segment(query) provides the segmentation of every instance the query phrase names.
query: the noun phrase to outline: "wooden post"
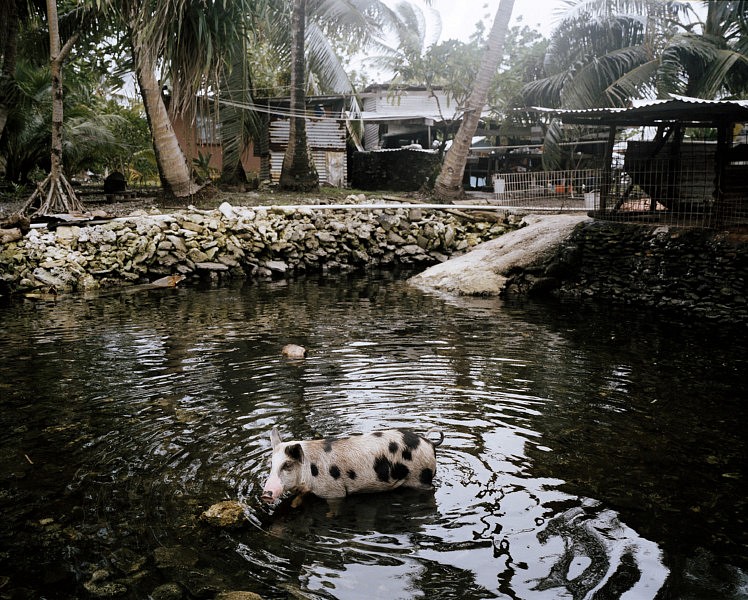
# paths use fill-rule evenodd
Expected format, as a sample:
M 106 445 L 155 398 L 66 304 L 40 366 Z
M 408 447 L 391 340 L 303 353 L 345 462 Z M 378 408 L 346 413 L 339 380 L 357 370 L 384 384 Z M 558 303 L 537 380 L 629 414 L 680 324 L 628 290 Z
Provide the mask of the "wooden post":
M 605 153 L 603 179 L 600 192 L 600 209 L 601 214 L 605 212 L 612 184 L 612 157 L 617 129 L 617 125 L 613 123 L 610 127 Z
M 732 140 L 730 134 L 734 124 L 724 121 L 720 121 L 717 125 L 718 132 L 717 147 L 715 157 L 715 174 L 713 195 L 715 203 L 714 210 L 717 225 L 723 225 L 728 215 L 728 208 L 723 187 L 724 181 L 725 170 L 729 157 L 729 142 Z

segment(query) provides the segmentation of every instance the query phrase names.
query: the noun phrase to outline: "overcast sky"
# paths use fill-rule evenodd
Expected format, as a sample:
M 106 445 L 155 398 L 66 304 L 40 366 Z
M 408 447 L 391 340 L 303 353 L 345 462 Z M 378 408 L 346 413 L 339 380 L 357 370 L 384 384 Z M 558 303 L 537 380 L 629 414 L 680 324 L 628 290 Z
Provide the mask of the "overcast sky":
M 480 20 L 485 20 L 487 29 L 491 26 L 499 4 L 499 0 L 432 0 L 431 6 L 440 12 L 442 23 L 442 33 L 441 40 L 454 39 L 466 41 L 474 30 L 476 22 Z M 561 0 L 515 0 L 512 16 L 511 26 L 519 24 L 518 17 L 522 18 L 521 23 L 529 26 L 538 30 L 546 36 L 550 35 L 557 17 L 554 13 L 565 6 Z
M 491 28 L 500 0 L 431 0 L 431 7 L 438 10 L 441 16 L 442 26 L 442 34 L 440 41 L 451 39 L 458 39 L 462 41 L 467 41 L 470 35 L 475 29 L 475 23 L 479 20 L 485 20 L 487 30 Z M 537 30 L 545 36 L 549 37 L 559 18 L 559 12 L 563 13 L 567 5 L 561 0 L 515 0 L 512 15 L 511 27 L 521 23 Z M 700 0 L 689 0 L 698 13 L 703 16 L 704 11 L 703 4 Z

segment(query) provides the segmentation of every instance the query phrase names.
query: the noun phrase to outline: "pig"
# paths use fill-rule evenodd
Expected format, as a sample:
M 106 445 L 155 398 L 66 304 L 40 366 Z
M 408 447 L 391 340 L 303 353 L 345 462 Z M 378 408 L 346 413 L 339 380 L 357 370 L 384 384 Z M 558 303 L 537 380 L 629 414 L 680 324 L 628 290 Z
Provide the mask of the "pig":
M 443 442 L 443 432 L 438 441 L 432 441 L 406 429 L 391 429 L 343 438 L 331 438 L 320 440 L 282 442 L 279 432 L 274 427 L 270 435 L 272 447 L 271 472 L 264 486 L 262 499 L 268 503 L 275 503 L 285 491 L 297 493 L 301 496 L 310 492 L 321 498 L 334 499 L 357 493 L 388 491 L 400 487 L 422 490 L 433 490 L 433 480 L 436 470 L 435 448 Z

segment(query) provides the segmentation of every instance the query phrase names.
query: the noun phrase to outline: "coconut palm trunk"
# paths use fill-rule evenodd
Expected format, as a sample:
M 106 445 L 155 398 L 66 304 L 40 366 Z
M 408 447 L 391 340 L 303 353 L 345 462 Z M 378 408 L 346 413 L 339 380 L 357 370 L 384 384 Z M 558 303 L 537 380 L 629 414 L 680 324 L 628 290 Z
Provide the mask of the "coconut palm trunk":
M 62 151 L 63 141 L 63 99 L 62 66 L 77 38 L 77 33 L 70 37 L 61 49 L 60 45 L 59 28 L 56 0 L 46 0 L 50 46 L 50 64 L 52 91 L 51 169 L 46 179 L 37 188 L 27 201 L 21 212 L 32 214 L 48 215 L 59 213 L 68 213 L 84 210 L 72 187 L 64 176 Z
M 515 0 L 501 0 L 495 18 L 477 76 L 466 104 L 461 124 L 435 183 L 434 195 L 437 200 L 447 202 L 463 196 L 462 182 L 469 149 L 487 99 L 490 84 L 499 67 L 503 53 L 504 43 Z
M 136 74 L 147 118 L 149 123 L 161 182 L 165 192 L 179 198 L 187 197 L 196 193 L 200 188 L 192 181 L 191 172 L 177 138 L 162 95 L 160 83 L 156 75 L 156 61 L 150 48 L 143 41 L 135 28 L 131 27 L 132 48 Z
M 19 25 L 19 17 L 16 0 L 12 0 L 4 2 L 0 1 L 0 37 L 3 41 L 0 50 L 0 56 L 2 56 L 2 69 L 0 69 L 0 136 L 2 136 L 10 109 L 11 102 L 10 93 L 12 80 L 15 74 Z
M 319 178 L 308 147 L 305 116 L 306 101 L 305 90 L 305 44 L 306 0 L 294 0 L 294 4 L 292 16 L 292 48 L 291 57 L 292 63 L 290 107 L 291 113 L 288 145 L 285 153 L 279 182 L 282 189 L 297 191 L 310 191 L 318 188 Z

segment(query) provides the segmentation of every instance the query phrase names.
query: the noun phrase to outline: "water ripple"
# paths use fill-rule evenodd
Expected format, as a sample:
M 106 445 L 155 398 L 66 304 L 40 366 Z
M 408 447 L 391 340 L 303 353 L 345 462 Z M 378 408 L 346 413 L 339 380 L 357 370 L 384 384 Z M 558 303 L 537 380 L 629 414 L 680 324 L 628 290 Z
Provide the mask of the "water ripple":
M 387 280 L 345 280 L 333 286 L 304 281 L 230 289 L 192 290 L 13 307 L 0 317 L 0 330 L 9 343 L 0 346 L 0 469 L 5 538 L 15 544 L 15 569 L 27 578 L 9 585 L 36 589 L 40 561 L 59 541 L 39 535 L 37 523 L 51 517 L 60 524 L 70 556 L 53 558 L 75 575 L 69 584 L 73 598 L 97 567 L 111 570 L 115 551 L 146 555 L 141 585 L 133 576 L 128 598 L 148 597 L 155 585 L 149 572 L 203 596 L 186 574 L 192 572 L 215 589 L 254 589 L 266 597 L 360 598 L 362 594 L 381 598 L 594 597 L 651 597 L 660 589 L 685 598 L 698 587 L 731 599 L 744 572 L 714 557 L 732 543 L 735 522 L 741 519 L 744 442 L 736 389 L 739 370 L 715 347 L 702 349 L 703 339 L 671 344 L 661 335 L 659 365 L 619 346 L 600 345 L 597 328 L 616 328 L 616 321 L 583 322 L 507 307 L 489 299 L 443 301 Z M 353 496 L 338 504 L 309 497 L 298 510 L 287 500 L 270 507 L 258 498 L 269 467 L 271 427 L 277 426 L 287 439 L 341 435 L 390 427 L 443 431 L 433 493 L 401 489 L 391 494 Z M 242 501 L 250 524 L 245 530 L 218 532 L 196 525 L 199 512 L 225 498 Z M 154 565 L 156 548 L 186 548 L 197 555 L 193 563 L 171 567 Z M 678 548 L 693 541 L 676 526 L 687 517 L 692 535 L 707 555 L 698 562 Z M 289 362 L 279 350 L 289 341 L 309 347 L 308 359 Z M 701 578 L 694 588 L 685 570 L 666 582 L 670 569 L 684 565 Z M 682 366 L 696 361 L 712 365 L 696 374 Z M 661 384 L 664 361 L 678 377 Z M 694 411 L 677 410 L 680 396 L 688 397 Z

